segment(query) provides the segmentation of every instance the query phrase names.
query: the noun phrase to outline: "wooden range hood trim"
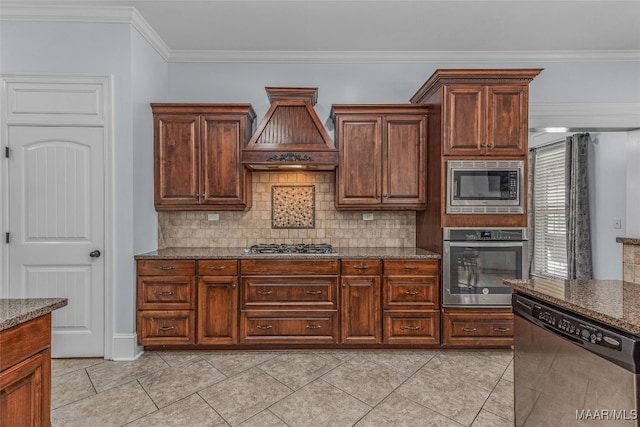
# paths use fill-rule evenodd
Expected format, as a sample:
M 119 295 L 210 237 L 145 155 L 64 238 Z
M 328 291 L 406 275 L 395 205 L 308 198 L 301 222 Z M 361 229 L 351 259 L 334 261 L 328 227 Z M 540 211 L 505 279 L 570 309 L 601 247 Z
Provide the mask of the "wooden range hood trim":
M 338 151 L 313 108 L 317 99 L 317 88 L 265 87 L 267 92 L 271 105 L 251 139 L 242 151 L 242 164 L 253 169 L 266 169 L 293 168 L 331 170 L 337 166 L 338 160 Z

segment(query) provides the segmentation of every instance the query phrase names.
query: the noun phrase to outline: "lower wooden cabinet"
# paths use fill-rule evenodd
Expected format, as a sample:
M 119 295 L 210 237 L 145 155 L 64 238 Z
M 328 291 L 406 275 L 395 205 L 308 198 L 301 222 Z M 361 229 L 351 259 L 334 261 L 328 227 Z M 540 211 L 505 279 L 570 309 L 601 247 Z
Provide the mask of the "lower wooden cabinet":
M 240 331 L 241 343 L 268 344 L 281 344 L 285 343 L 296 344 L 335 344 L 338 339 L 338 331 L 337 310 L 330 311 L 312 310 L 304 311 L 286 310 L 276 310 L 272 311 L 243 311 L 241 314 Z
M 440 345 L 440 301 L 439 260 L 383 260 L 383 292 L 384 344 Z
M 0 332 L 0 350 L 3 354 L 0 358 L 0 427 L 17 427 L 50 426 L 51 394 L 51 359 L 50 355 L 51 315 L 48 314 L 5 330 Z
M 367 260 L 342 260 L 342 265 L 340 309 L 341 313 L 341 342 L 353 344 L 376 344 L 381 342 L 382 331 L 380 301 L 380 260 Z
M 391 311 L 385 311 L 383 315 L 384 319 L 384 343 L 392 344 L 438 345 L 440 341 L 440 314 L 438 310 L 405 311 L 393 310 Z
M 237 284 L 238 280 L 236 276 L 226 277 L 205 276 L 198 279 L 197 331 L 197 343 L 207 345 L 214 344 L 236 344 L 237 340 L 238 320 L 237 322 L 238 296 Z
M 191 310 L 146 310 L 137 312 L 138 336 L 138 343 L 141 345 L 182 345 L 195 344 L 195 311 Z
M 513 343 L 513 316 L 511 308 L 461 309 L 444 308 L 442 313 L 443 333 L 442 345 L 456 347 L 510 347 Z

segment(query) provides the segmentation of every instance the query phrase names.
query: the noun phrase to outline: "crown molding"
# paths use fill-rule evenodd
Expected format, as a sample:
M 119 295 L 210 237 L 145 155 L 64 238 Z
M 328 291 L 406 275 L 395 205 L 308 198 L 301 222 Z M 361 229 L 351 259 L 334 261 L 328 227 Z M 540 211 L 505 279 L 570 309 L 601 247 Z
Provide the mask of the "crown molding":
M 567 128 L 572 131 L 626 131 L 640 128 L 640 103 L 569 103 L 565 104 L 530 104 L 529 109 L 529 131 L 543 131 L 547 128 L 554 127 Z
M 600 61 L 640 61 L 640 50 L 586 51 L 263 51 L 201 50 L 171 50 L 151 26 L 134 7 L 110 6 L 63 6 L 59 5 L 45 6 L 22 5 L 16 1 L 4 1 L 0 8 L 0 20 L 9 21 L 30 21 L 104 23 L 122 23 L 132 25 L 167 62 L 219 62 L 232 63 L 236 62 L 267 63 L 404 63 L 443 62 L 450 63 L 499 62 L 577 62 Z
M 640 51 L 489 51 L 439 51 L 435 52 L 423 51 L 272 51 L 172 50 L 168 58 L 168 62 L 224 62 L 291 63 L 403 63 L 442 62 L 453 63 L 492 62 L 563 62 L 616 61 L 640 61 Z
M 2 4 L 0 8 L 0 21 L 24 21 L 47 22 L 66 22 L 99 23 L 129 24 L 138 31 L 157 52 L 168 62 L 170 55 L 170 49 L 157 33 L 134 7 L 106 6 L 85 6 L 81 7 L 71 6 L 24 6 L 17 4 Z

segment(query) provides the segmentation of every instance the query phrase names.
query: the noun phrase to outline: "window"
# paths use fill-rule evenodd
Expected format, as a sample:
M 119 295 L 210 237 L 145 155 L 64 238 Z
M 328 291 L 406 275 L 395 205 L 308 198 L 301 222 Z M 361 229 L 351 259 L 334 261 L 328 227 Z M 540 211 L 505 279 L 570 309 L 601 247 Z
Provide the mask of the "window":
M 533 277 L 558 278 L 567 278 L 566 228 L 565 213 L 565 142 L 559 142 L 548 146 L 536 149 L 533 176 L 533 220 L 534 224 L 533 239 L 533 254 L 532 273 Z

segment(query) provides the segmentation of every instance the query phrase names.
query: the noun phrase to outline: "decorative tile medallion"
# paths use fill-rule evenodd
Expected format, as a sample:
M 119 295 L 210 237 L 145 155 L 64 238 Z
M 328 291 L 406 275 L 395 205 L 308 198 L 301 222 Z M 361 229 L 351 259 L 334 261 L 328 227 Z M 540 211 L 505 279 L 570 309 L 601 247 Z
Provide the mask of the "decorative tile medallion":
M 315 185 L 303 186 L 274 186 L 272 188 L 272 229 L 302 229 L 315 228 Z

